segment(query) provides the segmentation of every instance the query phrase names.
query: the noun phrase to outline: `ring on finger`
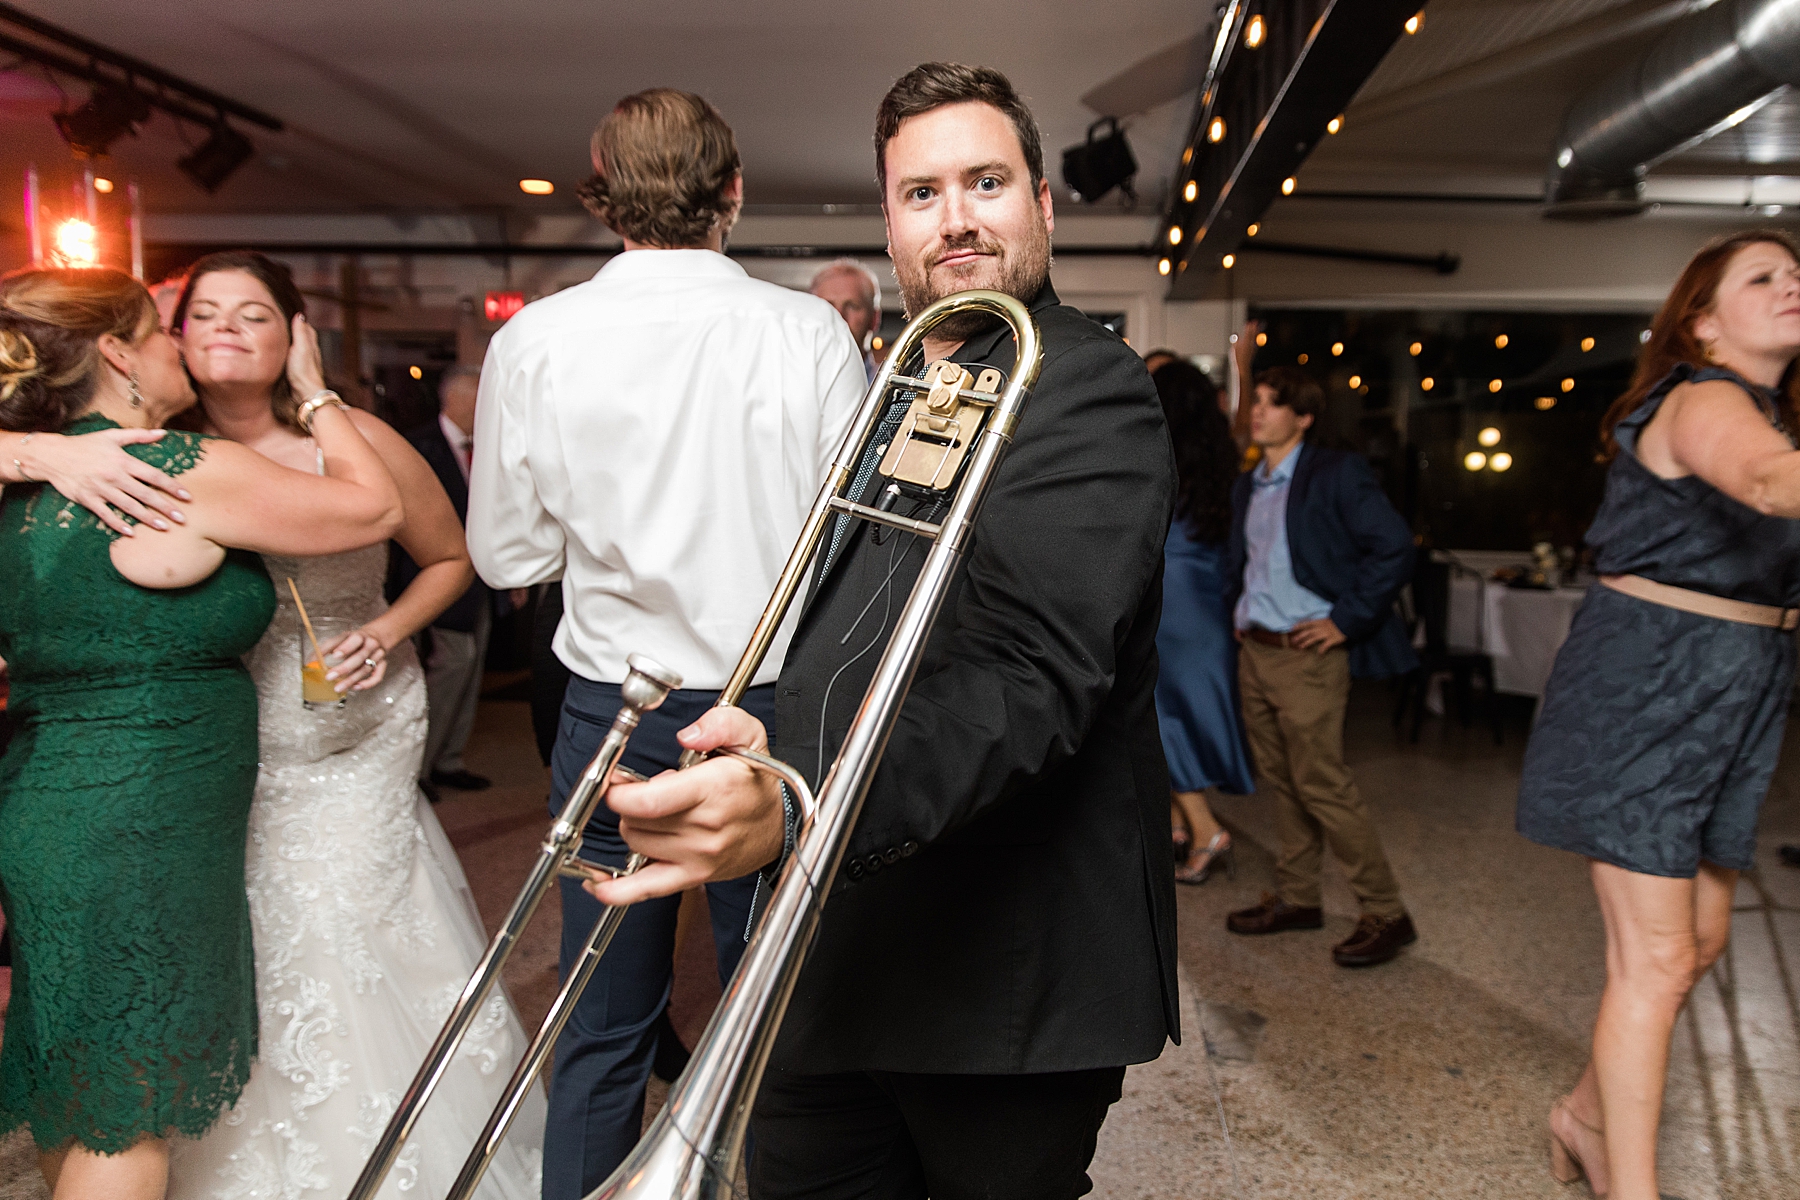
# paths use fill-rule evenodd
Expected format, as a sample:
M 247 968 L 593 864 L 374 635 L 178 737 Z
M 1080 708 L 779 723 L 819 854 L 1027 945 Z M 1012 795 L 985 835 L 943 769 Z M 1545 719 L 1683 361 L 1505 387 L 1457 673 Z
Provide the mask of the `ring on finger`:
M 372 670 L 376 667 L 376 660 L 372 657 L 368 657 L 363 660 L 364 666 Z

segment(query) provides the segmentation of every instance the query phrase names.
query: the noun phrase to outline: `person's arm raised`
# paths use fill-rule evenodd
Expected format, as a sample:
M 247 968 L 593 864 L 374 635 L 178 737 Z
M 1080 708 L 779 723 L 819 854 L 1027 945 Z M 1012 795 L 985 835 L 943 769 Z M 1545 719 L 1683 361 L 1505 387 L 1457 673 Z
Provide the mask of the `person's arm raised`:
M 1800 453 L 1776 430 L 1741 387 L 1722 379 L 1678 386 L 1638 439 L 1638 458 L 1651 470 L 1668 478 L 1692 473 L 1734 499 L 1766 515 L 1800 519 Z

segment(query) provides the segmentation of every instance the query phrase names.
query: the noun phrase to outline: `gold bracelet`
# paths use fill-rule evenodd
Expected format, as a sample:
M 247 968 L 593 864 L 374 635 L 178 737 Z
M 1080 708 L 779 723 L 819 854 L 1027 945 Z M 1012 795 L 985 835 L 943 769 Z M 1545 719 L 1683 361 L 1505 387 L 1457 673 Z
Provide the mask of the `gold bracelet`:
M 296 421 L 307 434 L 311 436 L 313 419 L 318 409 L 330 405 L 348 410 L 349 407 L 335 391 L 325 389 L 314 394 L 301 404 L 296 414 Z

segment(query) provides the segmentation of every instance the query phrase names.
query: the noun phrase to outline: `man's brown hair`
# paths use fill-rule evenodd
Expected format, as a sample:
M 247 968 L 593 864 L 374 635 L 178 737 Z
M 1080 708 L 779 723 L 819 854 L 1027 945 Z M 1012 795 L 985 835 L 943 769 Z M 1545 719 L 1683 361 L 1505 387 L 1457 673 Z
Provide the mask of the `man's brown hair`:
M 1283 366 L 1266 369 L 1254 376 L 1253 387 L 1270 387 L 1275 393 L 1274 403 L 1290 409 L 1298 416 L 1310 416 L 1316 419 L 1323 413 L 1324 399 L 1322 387 L 1312 376 L 1294 367 Z
M 701 96 L 661 87 L 625 97 L 595 130 L 590 144 L 595 174 L 579 191 L 589 210 L 621 237 L 662 249 L 701 245 L 716 225 L 733 220 L 735 212 L 725 193 L 742 166 L 734 134 L 717 109 Z
M 1044 176 L 1041 140 L 1035 119 L 1006 76 L 990 68 L 940 62 L 921 64 L 896 81 L 881 102 L 877 112 L 875 138 L 878 179 L 886 202 L 885 148 L 904 120 L 949 104 L 973 101 L 992 105 L 1008 118 L 1019 140 L 1035 193 Z

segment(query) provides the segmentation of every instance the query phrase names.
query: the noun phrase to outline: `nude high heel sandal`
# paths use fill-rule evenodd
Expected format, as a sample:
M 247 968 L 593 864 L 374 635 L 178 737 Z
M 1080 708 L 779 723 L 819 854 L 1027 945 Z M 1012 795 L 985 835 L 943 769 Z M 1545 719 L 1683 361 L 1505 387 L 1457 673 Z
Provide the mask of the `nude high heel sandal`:
M 1566 1096 L 1557 1101 L 1549 1118 L 1551 1173 L 1558 1182 L 1567 1185 L 1585 1176 L 1595 1197 L 1607 1196 L 1610 1182 L 1605 1161 L 1604 1138 L 1600 1131 L 1588 1125 L 1575 1115 Z

